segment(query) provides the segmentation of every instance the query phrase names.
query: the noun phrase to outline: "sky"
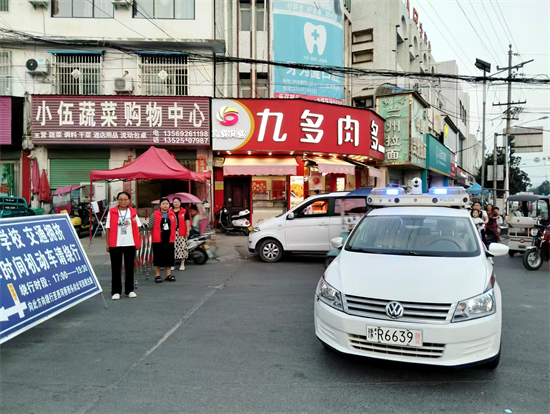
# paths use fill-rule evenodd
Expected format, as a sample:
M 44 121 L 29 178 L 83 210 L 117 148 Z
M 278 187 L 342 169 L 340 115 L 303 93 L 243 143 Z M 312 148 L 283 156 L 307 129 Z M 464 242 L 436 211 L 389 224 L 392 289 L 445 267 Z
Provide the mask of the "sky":
M 411 9 L 416 8 L 419 14 L 419 19 L 431 42 L 433 55 L 436 61 L 456 60 L 459 68 L 459 73 L 465 75 L 479 75 L 483 74 L 474 66 L 476 57 L 492 64 L 492 74 L 497 71 L 496 67 L 508 67 L 508 45 L 512 44 L 514 54 L 519 51 L 520 56 L 513 56 L 513 65 L 533 59 L 529 64 L 519 71 L 529 77 L 540 75 L 550 76 L 550 0 L 410 0 Z M 547 130 L 544 134 L 544 148 L 542 153 L 516 154 L 522 157 L 521 168 L 529 175 L 532 185 L 536 186 L 546 179 L 550 179 L 550 118 L 537 120 L 546 116 L 550 117 L 550 86 L 522 85 L 513 85 L 512 101 L 527 101 L 526 105 L 521 105 L 524 111 L 512 125 L 519 125 L 527 127 L 540 126 Z M 500 118 L 505 107 L 493 106 L 493 103 L 505 103 L 507 99 L 507 85 L 497 85 L 488 87 L 487 97 L 486 146 L 492 152 L 494 132 L 502 133 L 506 122 Z M 483 85 L 463 84 L 464 89 L 469 92 L 471 101 L 469 115 L 470 133 L 476 134 L 481 141 L 481 129 Z M 535 163 L 535 157 L 541 161 Z M 503 145 L 500 140 L 497 145 Z

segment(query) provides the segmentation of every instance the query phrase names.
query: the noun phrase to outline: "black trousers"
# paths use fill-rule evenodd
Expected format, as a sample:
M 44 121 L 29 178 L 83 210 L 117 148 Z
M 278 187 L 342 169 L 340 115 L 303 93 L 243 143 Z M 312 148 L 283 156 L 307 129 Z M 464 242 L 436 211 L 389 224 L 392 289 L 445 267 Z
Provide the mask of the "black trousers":
M 122 247 L 111 247 L 109 251 L 111 260 L 112 276 L 112 288 L 111 295 L 122 293 L 122 289 L 121 274 L 123 258 L 124 258 L 124 264 L 126 277 L 125 282 L 125 294 L 128 294 L 134 290 L 134 261 L 136 253 L 136 249 L 135 246 L 126 246 Z

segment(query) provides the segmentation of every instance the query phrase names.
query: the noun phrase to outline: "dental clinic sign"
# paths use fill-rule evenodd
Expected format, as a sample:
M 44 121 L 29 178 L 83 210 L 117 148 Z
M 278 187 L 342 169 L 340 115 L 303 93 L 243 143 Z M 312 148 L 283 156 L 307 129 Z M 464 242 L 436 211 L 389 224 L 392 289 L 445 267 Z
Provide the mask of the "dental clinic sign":
M 274 60 L 279 62 L 303 64 L 335 66 L 343 67 L 343 13 L 341 1 L 327 0 L 273 0 L 273 14 L 274 34 L 273 38 Z M 275 98 L 302 98 L 324 102 L 342 104 L 343 100 L 342 78 L 322 71 L 281 67 L 275 67 Z
M 378 160 L 384 160 L 383 119 L 373 111 L 323 103 L 302 99 L 283 100 L 279 99 L 212 99 L 212 143 L 214 151 L 249 151 L 282 152 L 286 154 L 293 152 L 348 154 L 363 155 Z
M 209 98 L 193 97 L 179 97 L 163 96 L 159 97 L 139 96 L 73 96 L 51 95 L 32 95 L 32 136 L 34 144 L 102 144 L 134 145 L 138 144 L 149 145 L 156 144 L 187 145 L 209 147 L 210 141 Z

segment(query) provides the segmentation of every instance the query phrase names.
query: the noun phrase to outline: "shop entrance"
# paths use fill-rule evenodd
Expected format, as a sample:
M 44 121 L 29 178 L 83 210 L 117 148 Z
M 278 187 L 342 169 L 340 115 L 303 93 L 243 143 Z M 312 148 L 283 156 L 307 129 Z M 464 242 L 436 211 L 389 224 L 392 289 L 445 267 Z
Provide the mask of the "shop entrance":
M 251 177 L 229 177 L 224 179 L 224 201 L 231 215 L 237 214 L 240 211 L 246 209 L 251 210 L 250 195 Z

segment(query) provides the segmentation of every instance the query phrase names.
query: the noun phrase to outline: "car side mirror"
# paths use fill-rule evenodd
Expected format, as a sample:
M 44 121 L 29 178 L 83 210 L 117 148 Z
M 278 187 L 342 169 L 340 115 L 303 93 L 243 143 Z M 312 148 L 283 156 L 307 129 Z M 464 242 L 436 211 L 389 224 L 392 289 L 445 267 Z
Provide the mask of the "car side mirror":
M 499 243 L 491 243 L 489 246 L 488 253 L 490 253 L 490 255 L 494 257 L 503 256 L 507 255 L 509 251 L 509 247 L 503 244 Z
M 336 249 L 341 249 L 343 245 L 344 241 L 344 238 L 342 237 L 336 237 L 331 240 L 331 245 Z
M 288 220 L 293 220 L 295 217 L 294 212 L 290 212 L 289 214 L 288 212 L 287 219 Z

